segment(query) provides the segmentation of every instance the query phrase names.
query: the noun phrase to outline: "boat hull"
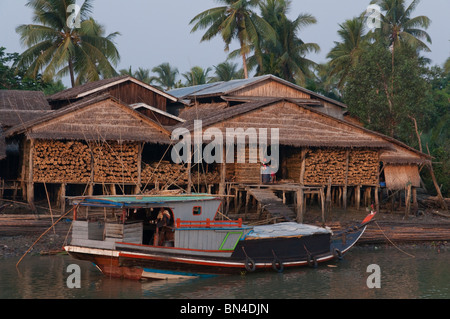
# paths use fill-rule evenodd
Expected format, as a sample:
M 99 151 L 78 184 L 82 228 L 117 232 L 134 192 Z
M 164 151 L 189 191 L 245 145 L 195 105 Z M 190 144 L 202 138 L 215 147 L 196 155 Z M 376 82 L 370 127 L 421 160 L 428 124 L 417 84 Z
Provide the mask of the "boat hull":
M 330 234 L 320 234 L 307 236 L 241 240 L 232 252 L 204 251 L 193 251 L 174 248 L 160 247 L 121 243 L 120 250 L 109 250 L 72 246 L 67 246 L 66 250 L 76 259 L 87 260 L 93 263 L 108 277 L 132 279 L 136 280 L 145 278 L 158 279 L 181 279 L 228 274 L 241 274 L 245 272 L 268 270 L 281 272 L 286 268 L 305 266 L 316 266 L 320 263 L 329 261 L 342 255 L 355 244 L 366 228 L 362 227 L 337 238 L 332 238 Z

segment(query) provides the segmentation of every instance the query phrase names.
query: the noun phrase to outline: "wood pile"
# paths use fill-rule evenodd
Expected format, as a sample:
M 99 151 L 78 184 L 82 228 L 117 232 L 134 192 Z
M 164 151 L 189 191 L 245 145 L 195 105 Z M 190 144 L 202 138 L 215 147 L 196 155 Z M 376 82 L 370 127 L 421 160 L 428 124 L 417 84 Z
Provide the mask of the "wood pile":
M 136 183 L 138 179 L 138 151 L 139 147 L 138 143 L 126 143 L 121 144 L 113 142 L 106 143 L 89 143 L 93 154 L 94 178 L 94 182 L 101 183 Z
M 172 163 L 168 161 L 161 161 L 148 164 L 142 162 L 142 170 L 141 179 L 143 184 L 154 183 L 159 183 L 162 188 L 165 185 L 184 185 L 188 183 L 188 173 L 187 169 L 184 165 Z
M 308 152 L 306 157 L 305 170 L 305 174 L 304 178 L 305 184 L 316 185 L 327 185 L 330 177 L 333 185 L 345 185 L 346 161 L 346 150 L 340 149 L 315 149 Z M 367 150 L 351 150 L 349 154 L 347 185 L 351 186 L 360 185 L 373 185 L 377 184 L 378 178 L 378 169 L 379 163 L 377 151 Z
M 330 177 L 332 178 L 332 184 L 345 184 L 346 151 L 344 150 L 322 149 L 317 149 L 313 150 L 309 150 L 306 156 L 305 171 L 304 180 L 305 184 L 317 185 L 327 185 Z
M 388 242 L 388 239 L 393 242 L 404 242 L 427 241 L 446 241 L 450 240 L 450 223 L 446 222 L 437 223 L 403 222 L 391 222 L 377 221 L 377 224 L 373 223 L 368 227 L 363 235 L 358 242 L 359 244 L 378 243 Z
M 63 142 L 59 141 L 40 140 L 36 140 L 34 144 L 33 157 L 33 182 L 61 183 L 66 182 L 83 183 L 90 181 L 91 171 L 91 154 L 88 146 L 82 142 L 72 141 Z
M 348 185 L 376 185 L 378 181 L 378 170 L 379 164 L 378 151 L 368 150 L 355 150 L 350 152 L 349 158 L 348 177 Z

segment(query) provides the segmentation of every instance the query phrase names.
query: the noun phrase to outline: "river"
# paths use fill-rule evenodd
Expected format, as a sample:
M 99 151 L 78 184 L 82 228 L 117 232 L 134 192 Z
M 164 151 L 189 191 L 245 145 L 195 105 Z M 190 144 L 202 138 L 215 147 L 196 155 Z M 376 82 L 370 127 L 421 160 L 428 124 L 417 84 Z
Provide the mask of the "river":
M 254 299 L 258 300 L 271 299 L 399 299 L 450 299 L 450 248 L 443 246 L 423 245 L 402 247 L 402 252 L 394 246 L 373 246 L 355 247 L 341 259 L 320 265 L 316 268 L 309 267 L 287 270 L 282 273 L 268 272 L 176 281 L 133 281 L 107 278 L 101 274 L 93 264 L 76 260 L 67 255 L 43 256 L 26 256 L 16 270 L 17 259 L 13 258 L 0 259 L 0 299 L 112 299 L 144 299 Z M 69 288 L 67 282 L 73 273 L 68 265 L 77 264 L 80 268 L 79 288 Z M 378 265 L 378 272 L 368 269 L 368 265 Z M 368 283 L 379 283 L 379 288 L 369 288 Z M 379 279 L 372 277 L 379 274 Z

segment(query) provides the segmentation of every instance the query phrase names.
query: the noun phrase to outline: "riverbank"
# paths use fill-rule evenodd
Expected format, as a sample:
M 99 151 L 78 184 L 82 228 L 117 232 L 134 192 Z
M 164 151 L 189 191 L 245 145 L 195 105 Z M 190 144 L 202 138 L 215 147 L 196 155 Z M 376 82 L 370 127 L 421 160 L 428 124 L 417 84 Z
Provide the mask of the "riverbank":
M 60 215 L 50 215 L 44 208 L 39 215 L 30 214 L 26 209 L 12 206 L 9 210 L 0 215 L 0 258 L 19 257 L 23 256 L 31 246 L 30 254 L 51 254 L 61 252 L 69 237 L 71 218 L 70 214 L 59 222 L 44 235 L 40 240 L 36 242 L 39 237 L 50 228 Z M 416 215 L 410 215 L 406 219 L 403 212 L 378 212 L 374 223 L 369 225 L 366 231 L 359 241 L 358 245 L 379 245 L 383 244 L 392 245 L 414 245 L 418 244 L 448 246 L 450 241 L 450 219 L 441 213 L 437 214 L 433 209 L 427 209 Z M 342 229 L 361 221 L 368 213 L 363 209 L 359 211 L 334 209 L 327 217 L 326 226 L 335 229 Z M 305 214 L 305 223 L 322 225 L 320 211 L 312 209 Z

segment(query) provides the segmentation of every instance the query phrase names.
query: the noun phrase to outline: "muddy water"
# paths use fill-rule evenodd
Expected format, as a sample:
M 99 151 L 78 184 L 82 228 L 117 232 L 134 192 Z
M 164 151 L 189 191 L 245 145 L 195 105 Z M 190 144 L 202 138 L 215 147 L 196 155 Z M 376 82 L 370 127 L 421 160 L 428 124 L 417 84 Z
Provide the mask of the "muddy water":
M 77 261 L 66 255 L 48 256 L 27 256 L 16 269 L 17 258 L 0 258 L 0 299 L 38 299 L 42 298 L 73 299 L 84 298 L 88 299 L 105 298 L 126 299 L 130 298 L 169 299 L 239 299 L 249 298 L 261 300 L 266 299 L 351 299 L 356 298 L 373 299 L 377 298 L 392 299 L 400 298 L 405 299 L 450 299 L 450 248 L 443 246 L 422 246 L 402 247 L 403 252 L 394 247 L 380 246 L 355 247 L 342 259 L 314 268 L 301 268 L 294 270 L 287 270 L 283 273 L 266 272 L 242 275 L 217 277 L 184 281 L 132 281 L 108 278 L 103 276 L 92 263 Z M 78 265 L 80 270 L 79 288 L 69 288 L 67 283 L 73 273 L 67 267 L 73 264 Z M 368 265 L 379 265 L 379 278 L 372 277 L 377 274 L 373 271 L 368 272 Z M 368 288 L 368 282 L 373 284 L 377 282 L 381 288 Z

